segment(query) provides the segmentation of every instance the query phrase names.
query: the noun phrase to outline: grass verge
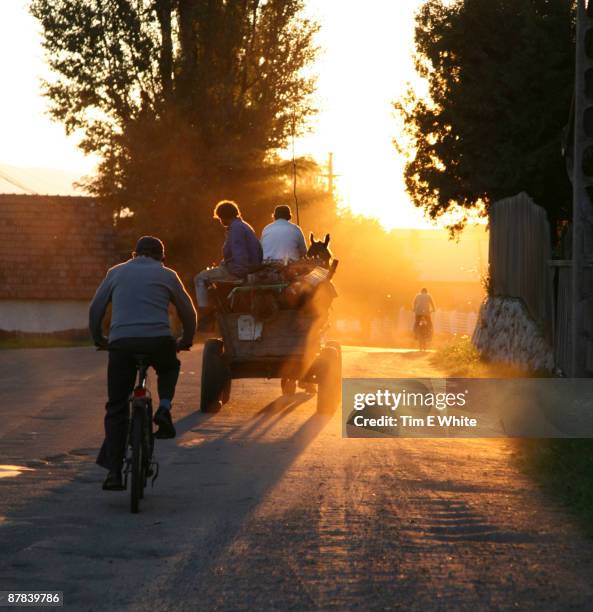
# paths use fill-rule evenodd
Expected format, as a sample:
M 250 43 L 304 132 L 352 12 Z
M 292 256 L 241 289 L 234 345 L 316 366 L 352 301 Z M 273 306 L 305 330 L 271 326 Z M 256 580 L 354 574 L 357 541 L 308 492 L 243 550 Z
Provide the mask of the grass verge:
M 524 438 L 510 440 L 515 450 L 514 462 L 519 469 L 545 490 L 550 497 L 561 503 L 579 522 L 588 536 L 593 537 L 593 439 L 535 439 Z M 468 337 L 462 337 L 457 341 L 447 345 L 436 352 L 431 359 L 432 363 L 451 377 L 484 378 L 537 377 L 546 375 L 540 372 L 524 372 L 506 365 L 483 362 Z
M 575 516 L 589 536 L 593 538 L 593 439 L 519 439 L 514 441 L 516 452 L 516 460 L 518 467 L 540 485 L 551 496 L 559 501 Z
M 74 334 L 68 333 L 44 334 L 22 333 L 2 332 L 0 335 L 0 350 L 9 349 L 38 348 L 52 348 L 67 347 L 90 346 L 93 344 L 87 334 Z
M 514 378 L 528 375 L 514 367 L 504 364 L 496 364 L 483 361 L 468 336 L 462 336 L 456 340 L 438 349 L 430 359 L 432 365 L 444 371 L 448 377 L 465 378 Z

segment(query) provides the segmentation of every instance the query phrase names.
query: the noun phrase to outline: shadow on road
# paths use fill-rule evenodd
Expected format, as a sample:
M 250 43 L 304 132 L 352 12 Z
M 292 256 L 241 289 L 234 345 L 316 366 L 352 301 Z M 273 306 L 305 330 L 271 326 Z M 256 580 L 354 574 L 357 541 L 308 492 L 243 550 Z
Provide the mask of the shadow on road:
M 80 608 L 90 605 L 104 583 L 106 562 L 113 578 L 115 573 L 131 587 L 134 582 L 146 583 L 153 569 L 155 575 L 167 571 L 167 590 L 193 584 L 215 571 L 216 561 L 232 545 L 248 517 L 332 418 L 308 412 L 298 419 L 293 412 L 311 398 L 308 394 L 279 397 L 254 414 L 211 414 L 192 413 L 176 423 L 178 440 L 156 444 L 162 472 L 153 490 L 148 489 L 139 516 L 129 513 L 129 493 L 105 493 L 99 490 L 103 472 L 99 467 L 85 464 L 74 472 L 74 479 L 29 502 L 15 514 L 7 516 L 0 532 L 0 571 L 10 579 L 11 588 L 30 588 L 32 578 L 39 589 L 59 587 L 69 594 L 69 601 Z M 145 560 L 143 573 L 119 561 Z M 88 578 L 83 585 L 77 578 L 82 563 Z M 176 557 L 175 565 L 162 566 L 157 561 Z M 125 603 L 131 603 L 133 595 L 124 595 Z M 27 475 L 22 475 L 22 486 L 27 486 Z M 133 594 L 137 589 L 130 588 L 123 591 Z M 35 477 L 43 478 L 42 469 Z

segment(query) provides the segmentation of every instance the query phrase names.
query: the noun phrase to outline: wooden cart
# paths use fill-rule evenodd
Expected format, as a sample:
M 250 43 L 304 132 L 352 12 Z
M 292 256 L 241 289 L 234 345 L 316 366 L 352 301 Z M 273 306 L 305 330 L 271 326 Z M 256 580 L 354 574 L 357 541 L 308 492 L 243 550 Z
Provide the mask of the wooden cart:
M 230 283 L 219 283 L 212 286 L 215 301 L 218 326 L 222 337 L 207 340 L 204 346 L 201 379 L 201 395 L 200 408 L 202 412 L 216 412 L 229 400 L 233 378 L 280 378 L 282 393 L 286 395 L 294 393 L 298 384 L 308 390 L 317 389 L 317 411 L 321 413 L 333 413 L 341 402 L 341 349 L 339 343 L 322 341 L 327 325 L 327 311 L 321 315 L 310 308 L 274 308 L 260 317 L 249 306 L 237 309 L 234 299 L 243 295 L 245 305 L 253 304 L 254 297 L 273 297 L 274 292 L 282 292 L 287 284 L 237 285 Z

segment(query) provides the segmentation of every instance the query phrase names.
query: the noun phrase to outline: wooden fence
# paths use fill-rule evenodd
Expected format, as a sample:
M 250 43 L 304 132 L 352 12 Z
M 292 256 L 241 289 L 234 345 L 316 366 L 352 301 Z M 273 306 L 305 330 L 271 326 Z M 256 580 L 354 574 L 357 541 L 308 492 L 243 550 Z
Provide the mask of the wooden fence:
M 491 291 L 493 296 L 521 298 L 530 314 L 541 326 L 548 341 L 552 342 L 554 335 L 554 307 L 552 287 L 552 278 L 549 267 L 551 256 L 550 230 L 546 212 L 542 207 L 536 205 L 525 192 L 493 203 L 490 210 L 490 231 L 489 254 Z
M 571 344 L 571 261 L 567 259 L 551 260 L 551 244 L 549 224 L 545 210 L 534 203 L 526 193 L 522 194 L 493 203 L 490 212 L 490 247 L 489 254 L 492 295 L 517 297 L 522 299 L 532 317 L 539 323 L 546 338 L 553 349 L 555 366 L 565 373 L 569 372 Z

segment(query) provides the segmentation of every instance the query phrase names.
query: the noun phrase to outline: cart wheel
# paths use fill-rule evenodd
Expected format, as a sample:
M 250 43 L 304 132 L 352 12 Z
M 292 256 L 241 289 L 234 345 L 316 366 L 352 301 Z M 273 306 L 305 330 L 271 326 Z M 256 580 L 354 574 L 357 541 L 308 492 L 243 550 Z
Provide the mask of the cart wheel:
M 340 361 L 338 352 L 334 346 L 326 346 L 322 349 L 318 358 L 317 369 L 318 386 L 317 393 L 317 412 L 321 414 L 333 414 L 340 404 L 341 398 L 341 374 Z
M 291 395 L 295 394 L 296 390 L 297 384 L 295 379 L 287 378 L 281 378 L 281 387 L 283 395 Z
M 223 401 L 227 401 L 230 394 L 230 373 L 223 356 L 223 342 L 219 339 L 208 339 L 204 346 L 202 363 L 201 384 L 200 411 L 207 413 L 218 412 L 222 405 Z
M 340 405 L 342 400 L 342 348 L 339 342 L 334 341 L 330 341 L 325 344 L 326 347 L 330 347 L 335 349 L 338 355 L 338 388 L 338 405 Z
M 340 343 L 335 341 L 328 341 L 324 346 L 328 347 L 332 347 L 337 351 L 339 364 L 340 375 L 341 377 L 342 365 L 342 349 Z
M 227 372 L 226 376 L 221 395 L 221 401 L 222 405 L 228 403 L 231 393 L 232 379 L 227 367 Z

